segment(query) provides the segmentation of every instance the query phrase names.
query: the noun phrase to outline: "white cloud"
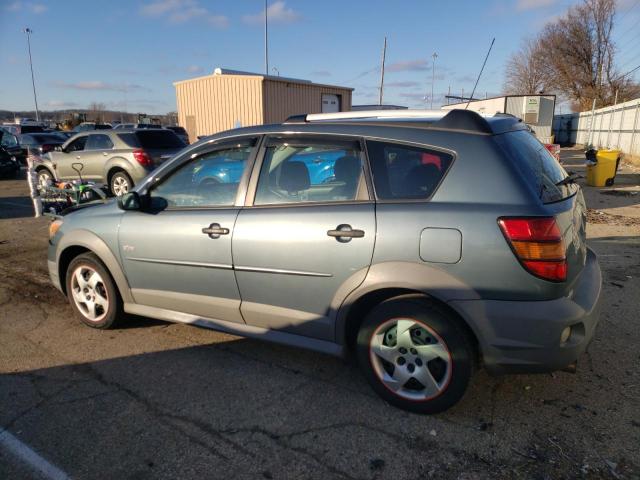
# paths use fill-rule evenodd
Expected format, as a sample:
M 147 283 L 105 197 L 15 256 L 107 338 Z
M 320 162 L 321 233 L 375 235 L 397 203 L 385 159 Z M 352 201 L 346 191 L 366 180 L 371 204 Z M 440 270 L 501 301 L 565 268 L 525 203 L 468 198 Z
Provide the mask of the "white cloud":
M 146 90 L 148 91 L 149 89 L 140 85 L 134 84 L 116 84 L 99 81 L 82 81 L 73 83 L 63 82 L 54 82 L 54 86 L 60 88 L 76 90 L 112 91 L 122 92 Z
M 204 70 L 204 68 L 200 66 L 196 65 L 191 65 L 187 67 L 187 73 L 198 74 L 203 72 Z
M 302 19 L 301 15 L 296 12 L 291 8 L 287 8 L 284 0 L 278 0 L 267 7 L 267 14 L 269 23 L 277 23 L 284 24 L 293 23 Z M 243 21 L 248 24 L 263 24 L 265 13 L 263 9 L 260 13 L 242 16 Z
M 414 71 L 423 71 L 428 69 L 429 67 L 427 60 L 421 59 L 417 59 L 419 60 L 400 61 L 391 64 L 384 68 L 389 72 Z
M 21 11 L 25 9 L 35 14 L 41 14 L 47 11 L 48 7 L 45 5 L 40 3 L 24 2 L 18 0 L 13 2 L 6 5 L 5 10 L 12 12 L 17 12 Z
M 557 3 L 557 0 L 518 0 L 516 9 L 521 10 L 530 10 L 547 7 L 553 5 Z
M 227 17 L 223 15 L 218 15 L 211 12 L 206 8 L 200 5 L 197 0 L 156 0 L 141 7 L 140 12 L 142 15 L 152 17 L 165 17 L 169 22 L 178 24 L 187 22 L 194 19 L 203 21 L 217 28 L 223 28 L 227 26 L 229 22 Z
M 67 108 L 76 107 L 78 104 L 75 102 L 59 100 L 49 100 L 45 102 L 44 106 L 48 108 Z

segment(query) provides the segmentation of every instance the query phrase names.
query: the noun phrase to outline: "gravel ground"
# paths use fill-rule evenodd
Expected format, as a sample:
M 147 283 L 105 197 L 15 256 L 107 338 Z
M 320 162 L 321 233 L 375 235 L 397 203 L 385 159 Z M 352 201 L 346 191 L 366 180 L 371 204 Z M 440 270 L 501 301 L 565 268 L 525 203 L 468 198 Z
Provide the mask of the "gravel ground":
M 599 255 L 604 277 L 602 318 L 594 340 L 573 374 L 491 377 L 480 371 L 461 404 L 438 416 L 416 416 L 388 406 L 370 390 L 354 365 L 327 356 L 190 327 L 137 318 L 119 330 L 97 331 L 81 326 L 63 297 L 50 286 L 46 272 L 47 219 L 32 219 L 24 180 L 0 180 L 0 366 L 0 433 L 5 430 L 72 478 L 136 479 L 157 478 L 371 478 L 501 479 L 524 478 L 640 478 L 640 225 L 640 195 L 603 194 L 611 190 L 639 191 L 640 175 L 624 166 L 613 188 L 585 190 L 590 213 L 589 244 Z M 0 478 L 45 478 L 11 453 L 0 434 Z M 579 171 L 582 161 L 580 151 L 563 151 L 563 161 L 568 169 Z

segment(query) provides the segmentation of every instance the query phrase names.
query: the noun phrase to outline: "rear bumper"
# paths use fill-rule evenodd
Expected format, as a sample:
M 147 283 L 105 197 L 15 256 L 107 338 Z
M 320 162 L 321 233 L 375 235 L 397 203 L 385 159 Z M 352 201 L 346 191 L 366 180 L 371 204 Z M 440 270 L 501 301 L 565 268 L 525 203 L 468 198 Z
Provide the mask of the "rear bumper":
M 592 338 L 599 318 L 599 301 L 602 279 L 595 252 L 588 250 L 585 266 L 569 296 L 547 301 L 511 301 L 485 300 L 451 301 L 451 306 L 463 315 L 478 339 L 485 367 L 491 374 L 514 373 L 539 373 L 560 370 L 575 362 L 586 349 Z M 563 344 L 560 340 L 561 334 L 566 327 L 572 327 L 569 339 Z

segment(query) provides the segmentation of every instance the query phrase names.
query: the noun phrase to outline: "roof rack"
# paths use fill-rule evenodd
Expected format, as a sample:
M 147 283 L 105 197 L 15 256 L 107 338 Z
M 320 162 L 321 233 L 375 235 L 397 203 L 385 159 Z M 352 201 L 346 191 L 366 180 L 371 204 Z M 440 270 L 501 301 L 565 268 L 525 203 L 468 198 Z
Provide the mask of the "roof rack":
M 410 110 L 381 110 L 359 111 L 313 114 L 301 114 L 288 117 L 284 124 L 295 124 L 321 122 L 329 123 L 356 120 L 377 121 L 384 122 L 397 119 L 414 120 L 410 123 L 424 123 L 424 127 L 455 130 L 462 130 L 486 134 L 494 133 L 486 118 L 491 116 L 468 110 L 459 109 L 449 110 Z

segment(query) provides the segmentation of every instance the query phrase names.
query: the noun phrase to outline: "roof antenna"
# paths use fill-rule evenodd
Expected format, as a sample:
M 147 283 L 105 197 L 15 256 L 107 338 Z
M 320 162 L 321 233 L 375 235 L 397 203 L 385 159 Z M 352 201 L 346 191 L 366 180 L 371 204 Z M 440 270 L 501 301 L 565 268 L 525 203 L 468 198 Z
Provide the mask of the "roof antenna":
M 465 108 L 465 110 L 467 109 L 472 99 L 479 81 L 484 69 L 490 53 L 492 48 L 495 41 L 495 36 L 492 41 L 489 49 L 486 56 L 480 72 L 476 80 L 475 84 L 468 102 Z

